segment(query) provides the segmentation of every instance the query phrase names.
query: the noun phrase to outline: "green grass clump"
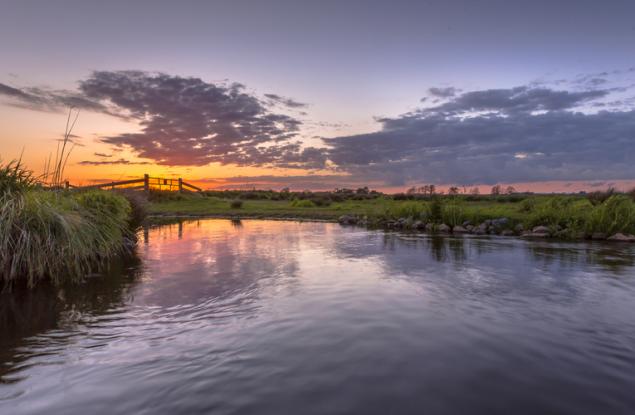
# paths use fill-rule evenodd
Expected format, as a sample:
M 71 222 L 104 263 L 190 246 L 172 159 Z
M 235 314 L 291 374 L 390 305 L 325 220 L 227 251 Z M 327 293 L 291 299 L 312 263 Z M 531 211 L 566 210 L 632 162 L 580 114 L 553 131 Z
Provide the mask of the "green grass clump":
M 308 208 L 315 207 L 316 205 L 313 201 L 308 199 L 304 199 L 300 200 L 296 199 L 291 202 L 291 206 L 295 207 L 304 208 Z
M 613 195 L 599 205 L 594 206 L 588 215 L 585 228 L 588 235 L 597 232 L 612 234 L 619 232 L 630 233 L 635 233 L 635 204 L 631 198 L 625 195 Z
M 234 209 L 238 209 L 242 208 L 243 204 L 243 201 L 241 200 L 232 200 L 230 203 L 230 208 Z
M 397 204 L 393 204 L 388 208 L 386 216 L 391 219 L 395 219 L 404 218 L 415 220 L 423 220 L 428 214 L 428 210 L 425 204 L 421 202 L 415 201 L 405 201 Z
M 36 180 L 31 171 L 28 170 L 23 167 L 20 161 L 15 161 L 15 160 L 0 166 L 0 195 L 21 193 L 35 186 Z
M 55 283 L 69 280 L 74 281 L 80 280 L 92 269 L 123 250 L 123 238 L 129 231 L 130 204 L 124 197 L 115 193 L 97 190 L 78 193 L 39 190 L 31 186 L 18 192 L 10 190 L 0 195 L 0 278 L 7 287 L 18 281 L 25 281 L 29 286 L 33 286 L 40 280 L 49 278 Z
M 466 220 L 466 216 L 462 204 L 458 200 L 454 200 L 442 206 L 442 222 L 452 227 L 460 225 Z

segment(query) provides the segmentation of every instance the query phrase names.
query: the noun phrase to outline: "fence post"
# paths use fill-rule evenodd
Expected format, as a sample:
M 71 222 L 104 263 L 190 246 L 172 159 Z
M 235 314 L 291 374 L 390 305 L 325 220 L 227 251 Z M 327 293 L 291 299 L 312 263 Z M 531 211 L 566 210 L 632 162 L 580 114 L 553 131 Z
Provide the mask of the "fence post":
M 178 180 L 178 192 L 181 193 L 182 193 L 183 189 L 183 182 L 182 178 L 179 177 Z
M 70 188 L 70 184 L 69 181 L 65 181 L 65 189 L 69 189 Z
M 145 192 L 149 192 L 149 176 L 148 174 L 144 174 L 144 190 Z

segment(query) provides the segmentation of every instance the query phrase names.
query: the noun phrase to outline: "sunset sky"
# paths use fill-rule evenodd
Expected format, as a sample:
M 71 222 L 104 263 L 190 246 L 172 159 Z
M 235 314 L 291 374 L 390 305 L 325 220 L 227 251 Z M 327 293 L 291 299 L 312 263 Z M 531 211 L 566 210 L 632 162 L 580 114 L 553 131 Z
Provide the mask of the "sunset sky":
M 181 176 L 211 189 L 253 186 L 260 188 L 327 189 L 364 186 L 395 192 L 426 183 L 488 188 L 497 183 L 512 184 L 519 190 L 574 191 L 612 186 L 625 189 L 635 186 L 635 3 L 631 0 L 588 0 L 276 1 L 0 1 L 0 156 L 4 162 L 18 157 L 39 173 L 63 134 L 70 105 L 81 111 L 72 137 L 75 144 L 66 172 L 75 184 L 140 176 Z

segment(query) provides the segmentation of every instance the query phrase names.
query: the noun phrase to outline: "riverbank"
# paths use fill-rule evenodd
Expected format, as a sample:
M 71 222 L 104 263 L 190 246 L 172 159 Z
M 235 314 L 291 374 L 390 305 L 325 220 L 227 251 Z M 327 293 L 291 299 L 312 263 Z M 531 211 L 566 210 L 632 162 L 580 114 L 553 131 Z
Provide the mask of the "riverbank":
M 178 217 L 202 217 L 240 219 L 278 219 L 336 221 L 344 225 L 353 225 L 394 230 L 446 234 L 463 234 L 515 236 L 530 238 L 551 238 L 561 240 L 576 240 L 587 239 L 635 242 L 635 203 L 631 196 L 623 194 L 608 194 L 604 197 L 533 195 L 520 195 L 514 198 L 506 197 L 480 197 L 475 200 L 460 196 L 439 196 L 418 200 L 400 200 L 387 195 L 359 200 L 348 199 L 326 203 L 319 205 L 309 199 L 274 200 L 268 199 L 245 200 L 237 199 L 225 199 L 216 195 L 203 194 L 154 200 L 149 207 L 149 213 L 155 218 Z
M 33 287 L 37 282 L 46 279 L 56 284 L 69 281 L 74 282 L 82 280 L 88 273 L 99 269 L 112 258 L 133 246 L 135 242 L 134 225 L 140 218 L 139 206 L 132 207 L 137 196 L 97 190 L 79 192 L 45 188 L 17 163 L 10 163 L 0 168 L 0 281 L 5 288 L 19 283 Z
M 129 227 L 131 208 L 125 197 L 111 192 L 97 191 L 78 193 L 37 190 L 30 190 L 19 194 L 5 194 L 2 198 L 2 211 L 0 215 L 0 223 L 2 230 L 0 237 L 0 269 L 4 285 L 9 286 L 23 281 L 29 286 L 33 286 L 40 280 L 49 279 L 56 283 L 63 281 L 79 281 L 91 271 L 95 270 L 134 243 L 134 234 Z

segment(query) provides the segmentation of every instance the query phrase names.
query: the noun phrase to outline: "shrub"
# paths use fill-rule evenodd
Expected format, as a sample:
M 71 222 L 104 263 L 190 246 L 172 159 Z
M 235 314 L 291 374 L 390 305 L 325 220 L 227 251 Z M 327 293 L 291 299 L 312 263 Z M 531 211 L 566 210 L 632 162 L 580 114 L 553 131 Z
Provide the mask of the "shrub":
M 291 202 L 291 206 L 296 207 L 302 208 L 306 208 L 315 207 L 315 203 L 311 200 L 307 199 L 303 199 L 303 200 L 296 199 Z
M 434 197 L 431 202 L 429 206 L 429 217 L 433 222 L 438 223 L 443 219 L 443 203 L 440 197 Z
M 535 198 L 527 198 L 520 203 L 519 210 L 521 212 L 528 213 L 533 212 L 537 204 L 537 202 Z
M 593 206 L 603 203 L 616 193 L 615 189 L 613 187 L 609 187 L 606 191 L 598 191 L 592 192 L 587 194 L 587 198 Z
M 442 222 L 453 227 L 456 226 L 461 225 L 466 219 L 463 207 L 456 201 L 455 201 L 442 207 Z
M 241 200 L 235 199 L 237 200 L 232 200 L 230 203 L 230 208 L 234 209 L 238 209 L 242 208 L 243 204 L 243 201 Z
M 152 202 L 159 202 L 157 203 L 172 201 L 178 201 L 187 200 L 190 196 L 186 194 L 173 191 L 163 190 L 151 189 L 147 194 L 147 199 Z

